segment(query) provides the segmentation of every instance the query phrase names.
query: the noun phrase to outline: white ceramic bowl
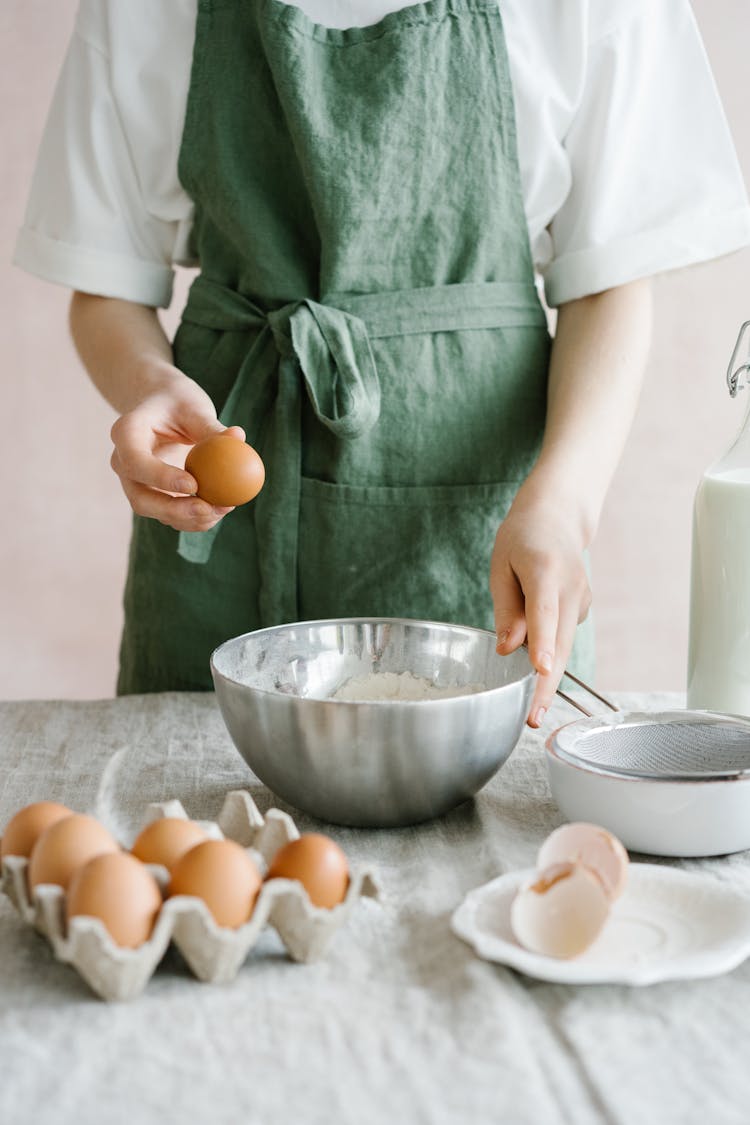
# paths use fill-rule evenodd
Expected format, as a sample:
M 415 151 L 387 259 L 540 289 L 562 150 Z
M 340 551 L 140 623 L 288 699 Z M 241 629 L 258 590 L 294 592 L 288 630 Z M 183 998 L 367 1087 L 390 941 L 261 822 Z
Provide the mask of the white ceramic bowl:
M 690 857 L 726 854 L 750 849 L 750 719 L 701 711 L 676 711 L 655 713 L 621 712 L 602 718 L 588 718 L 572 722 L 554 732 L 546 742 L 548 772 L 552 793 L 562 813 L 569 820 L 598 823 L 616 835 L 629 850 L 652 855 Z

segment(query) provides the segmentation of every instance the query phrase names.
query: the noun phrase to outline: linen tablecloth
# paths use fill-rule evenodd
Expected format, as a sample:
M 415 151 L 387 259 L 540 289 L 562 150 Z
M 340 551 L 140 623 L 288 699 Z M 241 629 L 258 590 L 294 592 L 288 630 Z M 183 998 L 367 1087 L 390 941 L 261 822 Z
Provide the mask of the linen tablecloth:
M 142 995 L 129 1003 L 107 1004 L 94 996 L 73 968 L 56 962 L 46 941 L 23 924 L 7 900 L 0 899 L 0 1122 L 6 1125 L 241 1123 L 248 1125 L 504 1123 L 511 1125 L 744 1123 L 750 1122 L 750 962 L 716 979 L 657 984 L 646 988 L 545 984 L 480 959 L 449 930 L 450 915 L 469 890 L 508 870 L 531 866 L 542 838 L 562 821 L 549 792 L 542 747 L 544 734 L 575 716 L 557 702 L 541 734 L 527 730 L 507 764 L 475 799 L 433 823 L 404 830 L 372 831 L 322 827 L 341 843 L 352 861 L 375 864 L 383 891 L 383 902 L 362 901 L 321 962 L 306 966 L 290 962 L 276 933 L 269 929 L 230 986 L 195 982 L 175 951 L 171 950 Z M 212 694 L 168 694 L 92 702 L 0 703 L 0 827 L 25 803 L 48 797 L 99 817 L 127 844 L 143 823 L 147 802 L 178 798 L 192 817 L 213 819 L 229 789 L 248 788 L 262 812 L 281 804 L 260 784 L 233 748 Z M 747 878 L 749 854 L 712 860 L 672 862 L 722 879 Z M 683 704 L 677 695 L 617 696 L 623 706 L 649 709 Z M 290 809 L 301 831 L 321 826 Z

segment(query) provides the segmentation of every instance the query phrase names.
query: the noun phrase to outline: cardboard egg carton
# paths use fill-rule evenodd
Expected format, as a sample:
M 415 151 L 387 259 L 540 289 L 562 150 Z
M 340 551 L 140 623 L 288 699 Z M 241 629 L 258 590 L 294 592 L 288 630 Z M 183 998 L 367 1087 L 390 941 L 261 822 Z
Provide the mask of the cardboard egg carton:
M 292 960 L 309 963 L 323 956 L 337 930 L 343 925 L 360 897 L 378 898 L 379 891 L 371 869 L 363 867 L 351 872 L 346 899 L 331 910 L 313 906 L 301 882 L 277 878 L 262 885 L 251 919 L 238 929 L 219 928 L 203 900 L 181 895 L 165 900 L 149 940 L 135 950 L 117 947 L 99 918 L 76 917 L 66 926 L 64 889 L 55 885 L 40 885 L 29 895 L 26 858 L 10 856 L 3 860 L 0 886 L 24 920 L 47 937 L 58 960 L 74 966 L 96 994 L 109 1001 L 135 998 L 145 987 L 172 941 L 194 974 L 200 981 L 227 982 L 233 979 L 267 924 L 277 931 Z M 275 852 L 300 835 L 291 817 L 277 809 L 270 809 L 264 819 L 247 791 L 228 792 L 216 823 L 198 821 L 212 838 L 228 838 L 245 847 L 264 875 Z M 188 817 L 179 800 L 150 805 L 145 824 L 159 817 Z M 169 877 L 166 868 L 148 865 L 164 892 Z

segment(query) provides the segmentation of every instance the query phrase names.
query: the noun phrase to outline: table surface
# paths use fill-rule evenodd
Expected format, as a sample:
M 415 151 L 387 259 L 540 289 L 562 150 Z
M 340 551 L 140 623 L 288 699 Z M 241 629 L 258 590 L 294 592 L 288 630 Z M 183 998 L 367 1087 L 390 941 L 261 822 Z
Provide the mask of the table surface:
M 0 1121 L 17 1123 L 212 1123 L 337 1125 L 506 1122 L 510 1125 L 743 1122 L 750 1120 L 750 1066 L 746 1065 L 750 962 L 715 979 L 657 984 L 646 988 L 546 984 L 481 960 L 449 930 L 450 915 L 469 890 L 509 870 L 532 866 L 539 843 L 562 819 L 550 795 L 543 755 L 543 735 L 572 716 L 559 702 L 549 713 L 542 735 L 527 730 L 510 760 L 475 799 L 427 826 L 379 832 L 326 827 L 354 861 L 374 864 L 384 892 L 381 904 L 363 899 L 322 960 L 309 966 L 291 963 L 274 931 L 267 931 L 230 986 L 197 983 L 176 953 L 171 950 L 142 995 L 130 1003 L 108 1004 L 95 998 L 73 968 L 56 962 L 46 941 L 23 924 L 8 901 L 0 898 Z M 213 819 L 228 789 L 248 788 L 262 812 L 281 804 L 255 779 L 232 746 L 212 695 L 185 693 L 89 702 L 0 702 L 0 826 L 30 800 L 50 798 L 100 817 L 126 844 L 134 838 L 149 802 L 178 798 L 194 818 Z M 727 858 L 672 863 L 720 878 L 747 875 L 749 854 Z M 616 695 L 622 706 L 647 709 L 682 705 L 676 694 Z M 318 825 L 290 809 L 302 832 Z

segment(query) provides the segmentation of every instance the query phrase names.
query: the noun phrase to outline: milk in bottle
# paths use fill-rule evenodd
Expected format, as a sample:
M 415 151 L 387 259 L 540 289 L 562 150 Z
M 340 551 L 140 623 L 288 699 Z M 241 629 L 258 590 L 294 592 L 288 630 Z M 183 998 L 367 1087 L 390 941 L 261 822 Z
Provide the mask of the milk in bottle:
M 748 408 L 739 436 L 726 454 L 706 471 L 697 489 L 693 518 L 687 704 L 689 708 L 706 709 L 750 716 L 750 412 Z M 743 362 L 738 368 L 737 359 L 750 322 L 742 326 L 730 364 L 728 378 L 730 392 L 733 396 L 748 382 L 750 364 Z

